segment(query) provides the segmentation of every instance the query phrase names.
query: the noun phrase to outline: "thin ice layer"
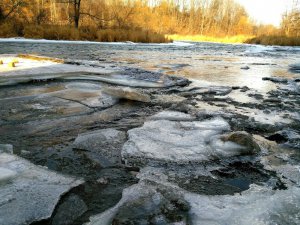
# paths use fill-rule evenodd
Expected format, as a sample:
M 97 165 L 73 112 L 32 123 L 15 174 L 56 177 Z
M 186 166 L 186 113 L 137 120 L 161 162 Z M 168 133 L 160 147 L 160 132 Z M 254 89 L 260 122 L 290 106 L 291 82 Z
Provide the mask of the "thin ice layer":
M 17 225 L 30 224 L 35 221 L 39 221 L 50 217 L 61 196 L 72 188 L 82 183 L 83 181 L 73 178 L 57 174 L 39 166 L 34 165 L 26 160 L 11 154 L 3 153 L 0 156 L 0 172 L 6 174 L 0 177 L 0 224 L 11 225 Z

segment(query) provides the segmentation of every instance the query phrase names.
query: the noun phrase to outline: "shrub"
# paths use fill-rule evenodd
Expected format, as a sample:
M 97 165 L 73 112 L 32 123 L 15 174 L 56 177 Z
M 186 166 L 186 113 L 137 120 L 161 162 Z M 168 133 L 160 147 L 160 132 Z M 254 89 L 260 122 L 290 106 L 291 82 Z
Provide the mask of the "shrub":
M 3 23 L 1 24 L 0 25 L 0 37 L 8 38 L 10 37 L 14 37 L 18 36 L 18 33 L 13 23 Z
M 98 30 L 94 27 L 81 27 L 78 29 L 69 26 L 47 25 L 41 25 L 29 24 L 24 27 L 19 24 L 9 23 L 5 23 L 0 26 L 0 37 L 11 37 L 22 36 L 26 38 L 46 39 L 53 40 L 87 40 L 91 41 L 112 42 L 121 42 L 128 41 L 146 43 L 157 43 L 170 42 L 170 40 L 163 35 L 149 31 L 145 31 L 141 29 L 131 29 L 127 30 L 123 29 L 108 29 Z
M 278 36 L 260 36 L 248 40 L 244 43 L 254 44 L 271 45 L 290 46 L 300 46 L 300 37 L 296 37 Z

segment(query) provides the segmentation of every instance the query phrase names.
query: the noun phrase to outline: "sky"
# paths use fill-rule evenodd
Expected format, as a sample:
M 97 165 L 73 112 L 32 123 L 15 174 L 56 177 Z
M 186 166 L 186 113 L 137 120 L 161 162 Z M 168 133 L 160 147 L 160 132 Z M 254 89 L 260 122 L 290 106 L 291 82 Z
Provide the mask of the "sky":
M 278 27 L 280 24 L 282 15 L 286 10 L 291 8 L 293 1 L 294 0 L 235 0 L 245 7 L 250 17 L 254 19 L 257 23 L 272 24 Z

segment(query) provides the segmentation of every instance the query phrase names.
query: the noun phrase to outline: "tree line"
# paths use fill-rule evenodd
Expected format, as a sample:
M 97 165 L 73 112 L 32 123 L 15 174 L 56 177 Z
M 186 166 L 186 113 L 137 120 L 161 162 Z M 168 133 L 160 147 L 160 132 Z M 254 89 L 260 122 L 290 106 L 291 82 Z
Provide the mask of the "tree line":
M 39 32 L 43 36 L 52 31 L 63 30 L 60 37 L 67 39 L 77 39 L 92 39 L 97 40 L 101 36 L 107 36 L 115 31 L 116 35 L 122 35 L 130 39 L 129 30 L 136 34 L 141 33 L 144 35 L 154 35 L 174 34 L 215 36 L 220 37 L 224 36 L 245 35 L 254 36 L 276 34 L 291 36 L 299 36 L 300 18 L 300 14 L 297 1 L 294 8 L 284 15 L 282 21 L 282 25 L 280 29 L 274 27 L 270 25 L 256 25 L 249 17 L 245 9 L 233 0 L 1 0 L 0 7 L 0 36 L 10 36 L 14 35 L 34 37 L 39 36 Z M 65 38 L 63 32 L 68 32 Z

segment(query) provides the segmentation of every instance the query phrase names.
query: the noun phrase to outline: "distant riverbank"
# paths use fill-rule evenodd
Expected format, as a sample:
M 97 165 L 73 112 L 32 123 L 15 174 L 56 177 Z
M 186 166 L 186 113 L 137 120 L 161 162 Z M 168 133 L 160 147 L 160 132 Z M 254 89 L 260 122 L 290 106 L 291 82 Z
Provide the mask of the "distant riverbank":
M 239 35 L 233 36 L 216 37 L 212 36 L 198 35 L 182 35 L 175 34 L 171 35 L 166 35 L 164 36 L 168 39 L 179 41 L 183 41 L 204 42 L 227 43 L 242 43 L 255 44 L 268 45 L 289 46 L 300 46 L 300 37 L 290 37 L 277 35 L 267 36 L 265 35 L 256 37 L 256 36 Z
M 172 41 L 163 35 L 158 33 L 146 30 L 138 29 L 98 29 L 91 27 L 84 27 L 76 28 L 69 26 L 47 25 L 23 25 L 19 27 L 12 23 L 7 23 L 0 25 L 0 37 L 6 38 L 17 37 L 21 37 L 33 39 L 61 40 L 82 41 L 112 42 L 122 42 L 127 41 L 143 43 L 167 43 Z
M 169 43 L 173 41 L 183 41 L 204 42 L 227 43 L 242 43 L 268 45 L 289 46 L 300 46 L 300 37 L 275 36 L 277 35 L 269 36 L 260 36 L 240 35 L 219 37 L 217 36 L 195 35 L 165 34 L 167 35 L 141 29 L 98 29 L 91 27 L 81 27 L 77 29 L 70 26 L 46 25 L 34 25 L 30 24 L 28 25 L 16 26 L 16 24 L 10 23 L 5 23 L 0 26 L 0 37 L 5 38 L 20 37 L 32 39 L 62 40 L 79 41 L 111 42 L 125 42 L 127 41 L 139 43 Z

